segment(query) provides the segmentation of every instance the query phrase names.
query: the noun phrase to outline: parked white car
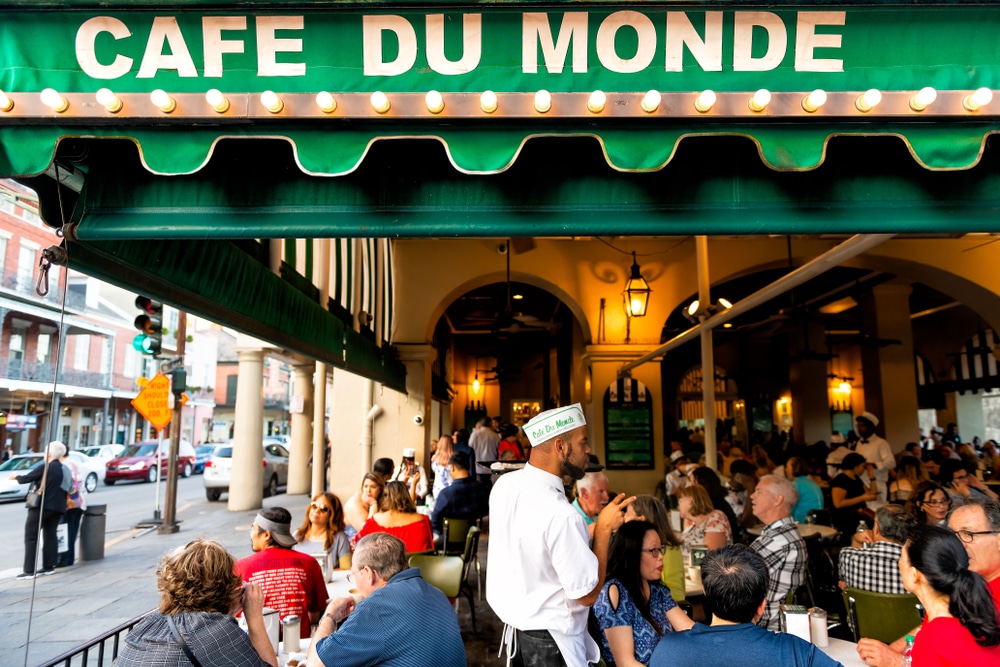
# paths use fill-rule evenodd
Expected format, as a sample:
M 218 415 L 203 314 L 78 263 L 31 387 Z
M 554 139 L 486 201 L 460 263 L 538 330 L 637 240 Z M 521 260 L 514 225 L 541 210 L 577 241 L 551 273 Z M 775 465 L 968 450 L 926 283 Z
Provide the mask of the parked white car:
M 79 451 L 70 451 L 68 455 L 71 461 L 77 466 L 78 472 L 84 479 L 84 487 L 88 493 L 92 493 L 97 489 L 98 483 L 103 481 L 106 475 L 106 469 L 103 461 L 94 457 L 88 456 Z
M 9 478 L 11 474 L 25 475 L 33 466 L 41 464 L 42 460 L 42 454 L 17 455 L 0 465 L 0 500 L 23 500 L 28 492 L 29 484 L 21 484 L 14 480 Z
M 231 481 L 233 444 L 231 440 L 217 446 L 212 456 L 205 465 L 203 478 L 207 500 L 218 501 L 223 493 L 228 493 Z M 269 497 L 277 494 L 280 487 L 284 487 L 287 483 L 289 452 L 284 446 L 276 442 L 266 440 L 262 443 L 263 497 Z
M 85 456 L 90 457 L 101 463 L 102 467 L 107 461 L 120 455 L 124 450 L 125 446 L 121 444 L 107 444 L 105 445 L 98 445 L 85 447 L 80 450 Z

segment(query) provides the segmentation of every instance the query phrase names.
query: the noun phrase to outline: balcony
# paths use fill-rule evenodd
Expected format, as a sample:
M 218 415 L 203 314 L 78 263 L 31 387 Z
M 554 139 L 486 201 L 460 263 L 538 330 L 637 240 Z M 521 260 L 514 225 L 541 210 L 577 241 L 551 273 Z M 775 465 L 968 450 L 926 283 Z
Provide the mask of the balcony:
M 58 309 L 62 303 L 62 296 L 57 279 L 58 273 L 53 272 L 50 276 L 50 286 L 49 293 L 44 297 L 40 297 L 35 291 L 35 276 L 22 273 L 16 270 L 6 269 L 0 276 L 0 287 L 30 301 Z M 78 312 L 86 311 L 86 299 L 81 295 L 70 291 L 66 297 L 66 309 Z
M 51 383 L 55 380 L 55 364 L 18 360 L 0 359 L 0 378 L 24 381 Z M 113 388 L 111 374 L 94 372 L 86 370 L 64 369 L 59 376 L 59 383 L 65 385 L 108 390 Z

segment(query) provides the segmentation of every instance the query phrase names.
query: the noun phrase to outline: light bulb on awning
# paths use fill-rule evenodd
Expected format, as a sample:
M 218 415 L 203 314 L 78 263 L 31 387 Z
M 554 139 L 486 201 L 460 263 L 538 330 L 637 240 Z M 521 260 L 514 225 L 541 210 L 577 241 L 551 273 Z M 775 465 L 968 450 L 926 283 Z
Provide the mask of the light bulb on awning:
M 206 102 L 218 113 L 224 113 L 230 109 L 230 103 L 227 97 L 218 89 L 211 89 L 206 92 Z
M 318 107 L 325 113 L 331 113 L 336 110 L 337 106 L 336 101 L 330 93 L 325 91 L 322 91 L 316 95 L 316 99 L 315 100 Z
M 162 89 L 155 89 L 150 95 L 150 100 L 152 104 L 164 113 L 172 113 L 176 108 L 176 101 Z
M 107 88 L 101 88 L 96 93 L 96 101 L 104 107 L 109 113 L 118 113 L 123 107 L 123 102 L 114 92 Z
M 595 90 L 591 94 L 588 100 L 587 107 L 591 113 L 601 113 L 605 109 L 607 101 L 606 95 L 603 91 Z
M 647 113 L 653 113 L 657 111 L 661 103 L 662 97 L 659 91 L 655 90 L 648 90 L 641 101 L 641 109 Z
M 706 113 L 712 109 L 718 99 L 713 90 L 704 90 L 696 99 L 694 105 L 697 111 L 701 113 Z
M 8 112 L 13 109 L 14 103 L 12 99 L 0 90 L 0 111 Z
M 430 90 L 425 96 L 425 104 L 428 111 L 433 114 L 440 114 L 444 109 L 445 105 L 441 93 L 435 90 Z
M 807 112 L 812 113 L 816 111 L 827 102 L 827 95 L 825 91 L 821 89 L 817 89 L 806 95 L 801 104 L 802 108 Z
M 882 99 L 882 95 L 880 91 L 876 89 L 870 89 L 866 91 L 855 100 L 855 106 L 857 110 L 863 113 L 867 113 L 880 103 Z
M 388 112 L 391 106 L 389 100 L 385 94 L 380 91 L 376 91 L 371 95 L 370 100 L 371 106 L 377 113 L 382 114 Z
M 748 103 L 750 109 L 755 112 L 760 112 L 764 110 L 771 101 L 771 93 L 766 89 L 758 89 L 751 97 Z
M 547 91 L 543 89 L 536 92 L 534 97 L 534 101 L 533 105 L 535 110 L 540 113 L 547 113 L 551 108 L 551 94 Z
M 932 87 L 924 87 L 910 97 L 909 105 L 912 110 L 918 112 L 922 111 L 935 102 L 937 97 L 937 91 Z
M 280 97 L 272 91 L 266 90 L 261 94 L 260 99 L 262 105 L 269 113 L 276 114 L 283 110 L 284 104 Z
M 974 112 L 987 105 L 992 101 L 993 94 L 989 88 L 982 87 L 976 90 L 971 94 L 967 96 L 963 99 L 963 107 L 969 111 Z
M 498 98 L 494 91 L 487 90 L 482 93 L 480 97 L 480 107 L 484 113 L 492 113 L 496 111 L 498 107 Z
M 50 88 L 46 88 L 40 92 L 40 98 L 42 103 L 58 113 L 62 113 L 68 108 L 69 104 L 68 100 L 54 89 Z

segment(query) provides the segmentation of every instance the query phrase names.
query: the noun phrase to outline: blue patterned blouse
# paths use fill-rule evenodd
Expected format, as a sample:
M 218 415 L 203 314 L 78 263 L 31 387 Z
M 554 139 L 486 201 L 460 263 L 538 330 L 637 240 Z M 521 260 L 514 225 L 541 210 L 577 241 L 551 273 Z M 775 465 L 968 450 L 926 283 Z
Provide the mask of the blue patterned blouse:
M 609 579 L 602 589 L 593 609 L 601 630 L 601 655 L 608 667 L 613 667 L 615 663 L 604 630 L 615 627 L 629 626 L 633 628 L 634 649 L 635 659 L 645 665 L 649 664 L 650 657 L 661 637 L 639 611 L 624 586 L 616 579 Z M 665 634 L 674 631 L 666 617 L 667 612 L 677 606 L 667 588 L 658 582 L 650 582 L 650 615 L 662 623 L 662 628 Z M 608 591 L 611 585 L 617 586 L 619 594 L 619 601 L 617 609 L 613 608 L 609 599 Z

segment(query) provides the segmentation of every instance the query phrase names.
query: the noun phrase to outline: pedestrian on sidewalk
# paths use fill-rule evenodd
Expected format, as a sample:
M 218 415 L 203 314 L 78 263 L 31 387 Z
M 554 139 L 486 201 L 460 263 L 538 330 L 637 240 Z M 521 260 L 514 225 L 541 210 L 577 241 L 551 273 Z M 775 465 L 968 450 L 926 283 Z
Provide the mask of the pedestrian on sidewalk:
M 25 550 L 23 572 L 16 577 L 20 579 L 32 579 L 36 574 L 36 555 L 38 548 L 39 532 L 43 535 L 43 558 L 42 569 L 37 572 L 38 576 L 53 574 L 57 559 L 57 530 L 61 519 L 66 512 L 67 494 L 61 487 L 63 479 L 63 469 L 60 459 L 67 452 L 63 442 L 53 441 L 48 444 L 44 465 L 34 467 L 23 475 L 13 474 L 9 477 L 22 484 L 26 483 L 31 484 L 33 488 L 41 489 L 41 498 L 37 506 L 28 508 L 25 530 Z
M 57 567 L 71 567 L 75 561 L 75 545 L 82 517 L 87 505 L 87 494 L 84 481 L 77 466 L 69 456 L 67 452 L 61 459 L 64 477 L 61 487 L 67 491 L 67 498 L 65 520 L 67 527 L 67 549 L 58 555 Z

